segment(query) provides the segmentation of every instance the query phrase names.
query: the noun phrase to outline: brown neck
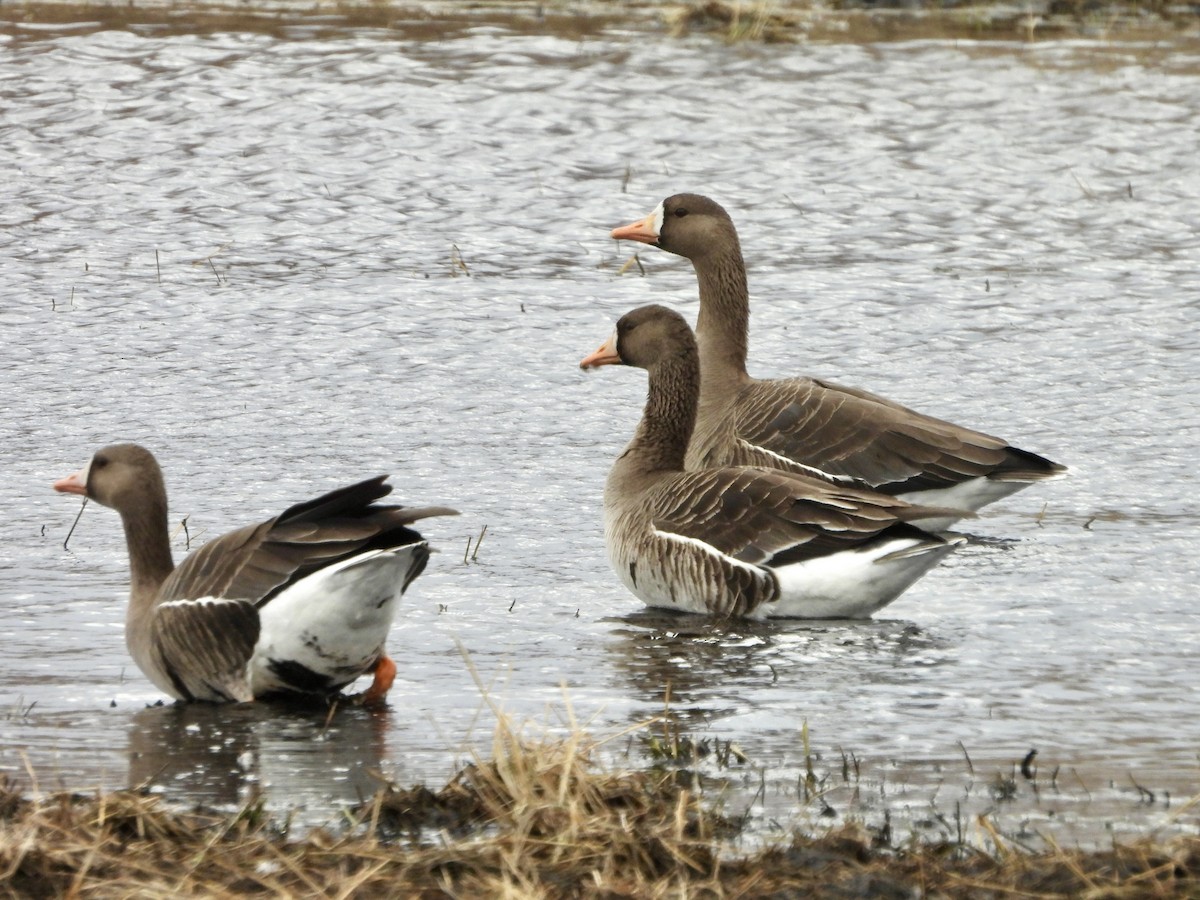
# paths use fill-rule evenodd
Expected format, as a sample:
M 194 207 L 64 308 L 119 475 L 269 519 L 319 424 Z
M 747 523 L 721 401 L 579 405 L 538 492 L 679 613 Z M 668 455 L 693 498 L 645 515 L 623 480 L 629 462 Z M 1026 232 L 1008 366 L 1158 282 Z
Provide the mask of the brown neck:
M 649 372 L 648 395 L 642 418 L 635 435 L 622 459 L 643 473 L 683 471 L 687 447 L 694 427 L 699 386 L 699 372 L 695 352 L 689 348 L 688 352 L 682 352 L 661 361 Z
M 735 237 L 728 247 L 719 253 L 693 260 L 699 283 L 700 308 L 696 331 L 701 363 L 701 375 L 705 393 L 722 385 L 739 383 L 747 377 L 746 368 L 749 316 L 749 303 L 746 273 L 741 251 Z
M 174 565 L 169 542 L 166 502 L 152 499 L 138 509 L 121 513 L 127 544 L 131 574 L 130 611 L 131 616 L 145 612 L 152 606 L 162 584 L 174 569 Z

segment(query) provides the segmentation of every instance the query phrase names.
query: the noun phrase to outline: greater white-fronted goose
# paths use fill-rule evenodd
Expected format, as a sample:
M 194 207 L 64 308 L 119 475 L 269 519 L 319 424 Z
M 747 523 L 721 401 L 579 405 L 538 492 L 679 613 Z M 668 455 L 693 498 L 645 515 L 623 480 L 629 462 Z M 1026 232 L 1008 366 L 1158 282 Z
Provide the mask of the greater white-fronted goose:
M 913 506 L 895 497 L 770 468 L 731 465 L 684 472 L 684 462 L 695 419 L 701 380 L 696 341 L 682 316 L 658 305 L 639 308 L 621 318 L 609 340 L 579 364 L 584 368 L 623 363 L 649 371 L 648 398 L 636 435 L 609 472 L 604 493 L 605 541 L 611 565 L 629 590 L 649 606 L 720 616 L 827 618 L 864 618 L 891 602 L 963 539 L 929 534 L 905 521 L 923 516 L 948 516 L 950 511 Z
M 700 309 L 696 329 L 702 375 L 697 427 L 687 457 L 687 468 L 698 470 L 717 465 L 762 465 L 855 483 L 917 502 L 973 511 L 1034 483 L 1063 474 L 1067 468 L 1034 453 L 1015 448 L 1002 439 L 927 416 L 870 393 L 811 378 L 759 380 L 747 375 L 749 300 L 746 272 L 735 226 L 724 209 L 708 197 L 680 193 L 665 200 L 643 220 L 612 230 L 612 237 L 650 244 L 691 260 L 699 280 Z M 949 526 L 953 518 L 938 517 L 921 521 L 922 526 L 936 531 Z
M 80 471 L 53 484 L 56 491 L 85 496 L 120 513 L 127 541 L 132 586 L 126 617 L 126 645 L 139 668 L 162 691 L 184 701 L 248 701 L 276 694 L 332 695 L 369 671 L 375 679 L 360 700 L 378 704 L 390 688 L 397 669 L 385 652 L 385 641 L 403 590 L 425 569 L 429 547 L 411 524 L 426 517 L 457 514 L 445 507 L 408 508 L 375 503 L 393 490 L 382 475 L 293 506 L 274 518 L 215 538 L 175 567 L 169 543 L 167 498 L 160 466 L 149 450 L 134 444 L 115 444 L 98 450 Z

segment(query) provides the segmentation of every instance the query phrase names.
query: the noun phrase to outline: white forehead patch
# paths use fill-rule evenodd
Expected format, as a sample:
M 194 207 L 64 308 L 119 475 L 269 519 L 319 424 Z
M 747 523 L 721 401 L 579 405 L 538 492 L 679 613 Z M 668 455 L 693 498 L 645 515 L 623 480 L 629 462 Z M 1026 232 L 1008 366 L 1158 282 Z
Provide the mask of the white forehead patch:
M 656 208 L 652 215 L 652 229 L 655 237 L 660 237 L 664 219 L 664 205 L 661 201 Z

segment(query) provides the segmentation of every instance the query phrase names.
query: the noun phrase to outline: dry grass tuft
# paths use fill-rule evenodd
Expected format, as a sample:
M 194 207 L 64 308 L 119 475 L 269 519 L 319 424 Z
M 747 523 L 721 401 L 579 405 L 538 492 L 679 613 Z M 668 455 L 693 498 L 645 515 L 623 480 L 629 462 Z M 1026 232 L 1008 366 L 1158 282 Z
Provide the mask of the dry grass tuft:
M 728 821 L 706 809 L 696 795 L 678 786 L 673 773 L 658 771 L 617 773 L 600 770 L 593 760 L 595 747 L 578 732 L 567 739 L 526 743 L 502 723 L 496 733 L 491 760 L 467 766 L 436 795 L 423 788 L 383 791 L 362 811 L 364 820 L 374 824 L 378 835 L 407 838 L 409 848 L 420 845 L 431 862 L 445 874 L 452 873 L 455 892 L 483 895 L 504 884 L 543 889 L 572 885 L 586 896 L 643 896 L 647 886 L 710 880 L 718 867 L 719 836 L 733 832 Z M 471 865 L 464 865 L 462 844 L 446 844 L 447 834 L 474 843 Z
M 489 759 L 466 766 L 442 790 L 388 788 L 357 810 L 352 824 L 338 832 L 320 829 L 295 840 L 252 805 L 233 815 L 171 811 L 161 799 L 130 792 L 92 796 L 64 793 L 39 800 L 25 800 L 9 782 L 0 786 L 0 897 L 220 897 L 249 894 L 327 897 L 569 897 L 573 898 L 740 897 L 1157 897 L 1200 896 L 1200 838 L 1190 836 L 1159 845 L 1149 840 L 1096 853 L 1060 850 L 1040 855 L 1012 848 L 981 819 L 992 852 L 959 844 L 890 847 L 861 827 L 849 826 L 818 836 L 794 835 L 788 844 L 748 853 L 728 843 L 736 829 L 667 771 L 611 772 L 596 764 L 596 744 L 582 734 L 526 742 L 501 720 Z
M 1195 40 L 1197 8 L 1155 0 L 1054 0 L 1031 5 L 975 0 L 943 2 L 931 0 L 834 0 L 820 3 L 813 0 L 758 0 L 693 0 L 665 10 L 662 16 L 673 34 L 704 33 L 717 35 L 728 41 L 760 41 L 768 43 L 818 41 L 854 43 L 924 39 L 992 39 L 1029 41 L 1077 36 L 1119 38 L 1127 40 L 1160 39 Z

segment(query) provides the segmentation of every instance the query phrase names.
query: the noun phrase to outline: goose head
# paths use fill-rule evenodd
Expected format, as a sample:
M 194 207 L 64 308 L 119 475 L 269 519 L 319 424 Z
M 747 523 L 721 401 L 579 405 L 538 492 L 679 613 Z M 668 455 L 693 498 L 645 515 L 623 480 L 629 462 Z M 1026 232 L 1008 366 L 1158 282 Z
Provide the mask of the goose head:
M 53 487 L 58 492 L 82 495 L 100 504 L 121 512 L 134 507 L 160 503 L 165 491 L 161 470 L 154 456 L 143 447 L 130 443 L 109 445 L 96 451 L 86 465 L 78 471 L 54 483 Z
M 580 368 L 589 369 L 607 365 L 625 365 L 652 370 L 669 358 L 694 355 L 696 351 L 691 329 L 681 315 L 661 305 L 649 305 L 634 310 L 620 317 L 610 338 L 595 351 L 580 362 Z
M 723 247 L 738 248 L 738 239 L 731 218 L 719 204 L 705 196 L 688 193 L 683 193 L 667 198 L 642 220 L 612 230 L 611 237 L 618 240 L 631 240 L 652 245 L 669 252 L 694 260 Z

